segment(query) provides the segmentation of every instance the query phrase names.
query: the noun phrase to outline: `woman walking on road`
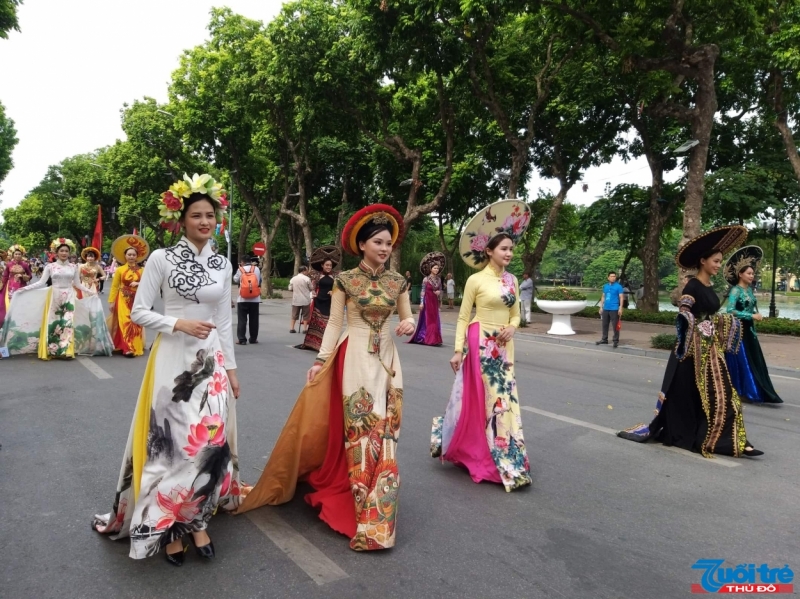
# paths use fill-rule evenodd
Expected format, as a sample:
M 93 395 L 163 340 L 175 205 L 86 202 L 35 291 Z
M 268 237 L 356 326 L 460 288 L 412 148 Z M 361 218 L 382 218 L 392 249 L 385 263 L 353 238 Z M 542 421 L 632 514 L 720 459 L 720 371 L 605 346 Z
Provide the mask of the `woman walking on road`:
M 728 294 L 727 312 L 740 320 L 742 325 L 742 344 L 737 354 L 726 353 L 726 359 L 733 385 L 740 397 L 755 403 L 784 403 L 773 387 L 756 332 L 755 322 L 763 320 L 763 316 L 758 312 L 757 299 L 751 287 L 757 269 L 763 257 L 763 250 L 757 246 L 747 246 L 736 251 L 727 261 L 724 273 L 727 282 L 732 286 Z
M 305 478 L 315 490 L 304 498 L 307 503 L 320 510 L 320 518 L 334 530 L 350 538 L 350 548 L 357 551 L 381 550 L 393 547 L 395 542 L 399 486 L 400 482 L 396 454 L 402 416 L 403 380 L 397 349 L 391 335 L 390 317 L 397 311 L 401 321 L 394 329 L 395 335 L 410 335 L 415 330 L 406 281 L 401 274 L 384 269 L 393 249 L 402 239 L 402 216 L 391 206 L 376 204 L 358 211 L 346 224 L 341 237 L 345 251 L 362 258 L 359 267 L 336 275 L 333 291 L 330 317 L 319 354 L 308 374 L 308 380 L 280 436 L 258 483 L 248 495 L 239 511 L 244 512 L 266 504 L 275 505 L 287 502 L 293 497 L 298 479 Z M 347 309 L 347 332 L 341 335 L 346 305 Z
M 58 238 L 52 242 L 51 249 L 56 255 L 56 261 L 46 265 L 40 280 L 20 289 L 15 294 L 0 336 L 0 346 L 6 345 L 12 354 L 36 353 L 41 360 L 49 360 L 53 358 L 71 359 L 78 355 L 103 355 L 110 356 L 113 345 L 106 325 L 101 302 L 95 291 L 83 285 L 80 277 L 79 266 L 69 262 L 70 255 L 76 247 L 70 239 Z M 77 291 L 81 291 L 85 297 L 78 300 Z
M 20 245 L 12 245 L 8 251 L 8 260 L 5 264 L 5 267 L 0 275 L 0 327 L 3 325 L 12 297 L 16 291 L 26 286 L 30 282 L 33 275 L 29 263 L 24 259 L 25 255 L 25 248 Z
M 341 260 L 341 252 L 334 246 L 324 246 L 314 250 L 309 261 L 313 270 L 317 272 L 318 276 L 314 282 L 315 294 L 312 303 L 310 320 L 303 343 L 295 347 L 301 349 L 320 351 L 323 337 L 329 320 L 334 282 L 333 271 Z
M 523 435 L 519 400 L 514 371 L 514 335 L 520 322 L 518 281 L 506 269 L 513 255 L 513 248 L 523 235 L 530 222 L 530 210 L 524 202 L 511 200 L 498 202 L 479 212 L 468 224 L 460 243 L 461 256 L 470 267 L 483 269 L 469 278 L 465 287 L 456 332 L 455 353 L 450 363 L 456 377 L 444 417 L 435 417 L 430 448 L 432 455 L 466 468 L 475 482 L 488 481 L 502 484 L 508 492 L 531 484 L 530 468 Z M 470 322 L 473 306 L 477 309 L 475 318 Z
M 676 255 L 676 263 L 682 269 L 697 269 L 697 275 L 685 285 L 679 303 L 677 321 L 678 341 L 675 349 L 670 355 L 656 407 L 657 414 L 649 425 L 639 424 L 618 433 L 619 437 L 638 442 L 654 439 L 668 446 L 675 446 L 710 457 L 714 454 L 755 457 L 764 454 L 748 443 L 739 396 L 731 382 L 725 358 L 726 353 L 738 351 L 741 338 L 741 322 L 729 314 L 718 314 L 720 301 L 712 286 L 711 279 L 721 268 L 724 253 L 740 245 L 747 238 L 747 229 L 741 226 L 727 226 L 710 230 L 689 241 Z
M 442 346 L 440 311 L 439 303 L 442 290 L 442 280 L 440 274 L 445 266 L 445 256 L 440 252 L 433 252 L 426 255 L 420 263 L 420 270 L 423 276 L 422 302 L 416 331 L 408 343 L 435 346 Z
M 115 350 L 130 358 L 143 355 L 145 344 L 145 329 L 131 319 L 135 298 L 145 270 L 139 265 L 149 256 L 149 245 L 145 239 L 136 235 L 124 235 L 115 240 L 112 246 L 112 254 L 124 264 L 115 269 L 108 300 L 110 307 L 110 314 L 108 318 L 108 326 L 113 338 Z
M 184 562 L 184 537 L 191 535 L 198 555 L 206 560 L 215 557 L 215 548 L 205 529 L 218 507 L 228 510 L 238 508 L 240 495 L 235 410 L 239 391 L 231 323 L 231 266 L 225 258 L 213 253 L 209 241 L 227 205 L 222 188 L 208 175 L 185 177 L 162 196 L 162 225 L 172 230 L 182 228 L 185 234 L 174 247 L 153 251 L 135 297 L 130 319 L 138 325 L 159 331 L 149 357 L 124 454 L 112 512 L 94 517 L 91 525 L 99 532 L 113 534 L 114 540 L 130 536 L 130 557 L 136 559 L 151 557 L 164 548 L 167 561 L 178 567 Z M 150 309 L 161 292 L 164 300 L 164 315 Z
M 83 249 L 81 253 L 81 257 L 85 262 L 79 266 L 81 281 L 86 288 L 90 289 L 95 293 L 99 293 L 99 286 L 101 281 L 105 279 L 105 273 L 97 262 L 100 252 L 95 248 L 90 246 Z M 79 300 L 83 298 L 82 293 L 78 288 L 77 292 Z

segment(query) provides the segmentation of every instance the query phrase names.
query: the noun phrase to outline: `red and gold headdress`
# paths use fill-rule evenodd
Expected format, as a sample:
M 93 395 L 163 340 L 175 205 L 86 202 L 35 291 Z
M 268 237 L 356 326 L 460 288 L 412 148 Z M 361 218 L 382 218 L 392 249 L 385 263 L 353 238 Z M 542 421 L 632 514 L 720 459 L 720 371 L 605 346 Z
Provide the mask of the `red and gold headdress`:
M 342 233 L 342 248 L 348 253 L 355 256 L 360 256 L 358 244 L 355 239 L 362 227 L 370 223 L 391 225 L 392 231 L 392 245 L 399 245 L 402 241 L 404 233 L 403 218 L 395 208 L 385 204 L 375 204 L 366 207 L 355 213 L 347 222 Z
M 149 254 L 149 244 L 145 239 L 137 235 L 130 234 L 124 235 L 118 238 L 112 243 L 111 252 L 112 256 L 116 259 L 119 264 L 126 264 L 125 252 L 132 247 L 137 253 L 137 264 L 146 259 Z
M 101 254 L 97 248 L 90 246 L 88 246 L 81 251 L 81 259 L 86 261 L 86 257 L 89 253 L 93 253 L 98 260 L 101 256 Z

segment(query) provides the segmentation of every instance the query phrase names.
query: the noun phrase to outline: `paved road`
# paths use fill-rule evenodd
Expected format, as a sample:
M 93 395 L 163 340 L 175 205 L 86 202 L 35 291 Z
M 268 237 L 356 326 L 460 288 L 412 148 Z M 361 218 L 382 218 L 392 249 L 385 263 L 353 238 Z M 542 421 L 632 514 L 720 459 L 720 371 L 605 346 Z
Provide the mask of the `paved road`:
M 444 409 L 452 378 L 448 368 L 449 348 L 400 347 L 406 384 L 403 426 L 399 456 L 402 484 L 396 549 L 383 553 L 357 554 L 348 549 L 346 539 L 327 528 L 298 496 L 292 503 L 239 517 L 219 516 L 209 526 L 219 554 L 215 563 L 200 563 L 191 553 L 182 569 L 171 568 L 160 558 L 137 561 L 127 559 L 127 542 L 112 542 L 89 530 L 90 515 L 110 508 L 123 450 L 146 360 L 99 358 L 89 361 L 43 363 L 26 357 L 0 362 L 0 596 L 12 598 L 243 597 L 540 598 L 684 598 L 701 575 L 689 567 L 699 558 L 726 558 L 731 565 L 751 562 L 800 568 L 800 533 L 797 514 L 800 423 L 800 379 L 774 379 L 787 404 L 779 408 L 746 407 L 748 435 L 767 455 L 759 460 L 703 459 L 686 452 L 622 441 L 609 432 L 650 418 L 665 361 L 520 340 L 517 351 L 517 372 L 534 487 L 508 495 L 492 484 L 475 485 L 465 473 L 428 457 L 430 421 Z M 288 348 L 300 335 L 289 335 L 284 303 L 262 303 L 262 344 L 236 349 L 243 391 L 238 408 L 242 476 L 254 483 L 297 396 L 314 354 Z M 453 328 L 446 326 L 445 341 L 452 344 Z

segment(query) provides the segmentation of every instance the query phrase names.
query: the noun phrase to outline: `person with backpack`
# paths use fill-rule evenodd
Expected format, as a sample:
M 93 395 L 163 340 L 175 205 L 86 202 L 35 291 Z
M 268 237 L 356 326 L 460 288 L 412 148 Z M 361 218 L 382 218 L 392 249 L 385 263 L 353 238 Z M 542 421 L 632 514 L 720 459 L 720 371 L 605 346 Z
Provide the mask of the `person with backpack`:
M 252 345 L 258 343 L 259 319 L 259 308 L 261 297 L 261 273 L 256 264 L 248 264 L 249 261 L 245 255 L 239 258 L 239 267 L 234 277 L 234 282 L 239 284 L 239 295 L 237 301 L 237 314 L 238 322 L 237 329 L 238 345 L 247 345 L 246 330 L 249 319 L 249 340 Z

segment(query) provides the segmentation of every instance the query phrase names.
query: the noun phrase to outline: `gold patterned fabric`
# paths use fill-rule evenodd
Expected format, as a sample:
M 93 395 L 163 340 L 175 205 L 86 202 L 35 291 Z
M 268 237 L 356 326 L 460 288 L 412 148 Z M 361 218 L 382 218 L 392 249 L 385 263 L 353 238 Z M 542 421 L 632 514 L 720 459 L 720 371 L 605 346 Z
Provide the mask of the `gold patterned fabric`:
M 392 337 L 394 325 L 389 318 L 397 311 L 401 320 L 413 321 L 405 279 L 398 273 L 381 268 L 374 272 L 363 263 L 358 268 L 342 272 L 335 279 L 329 320 L 316 362 L 325 364 L 314 380 L 304 388 L 281 434 L 259 481 L 249 494 L 239 513 L 267 504 L 280 504 L 292 499 L 298 479 L 307 478 L 316 491 L 305 498 L 311 505 L 320 509 L 320 516 L 331 528 L 350 537 L 350 548 L 357 551 L 379 550 L 394 546 L 400 480 L 396 455 L 402 417 L 403 381 L 398 352 Z M 346 305 L 347 330 L 343 332 Z M 340 435 L 342 446 L 333 440 Z

